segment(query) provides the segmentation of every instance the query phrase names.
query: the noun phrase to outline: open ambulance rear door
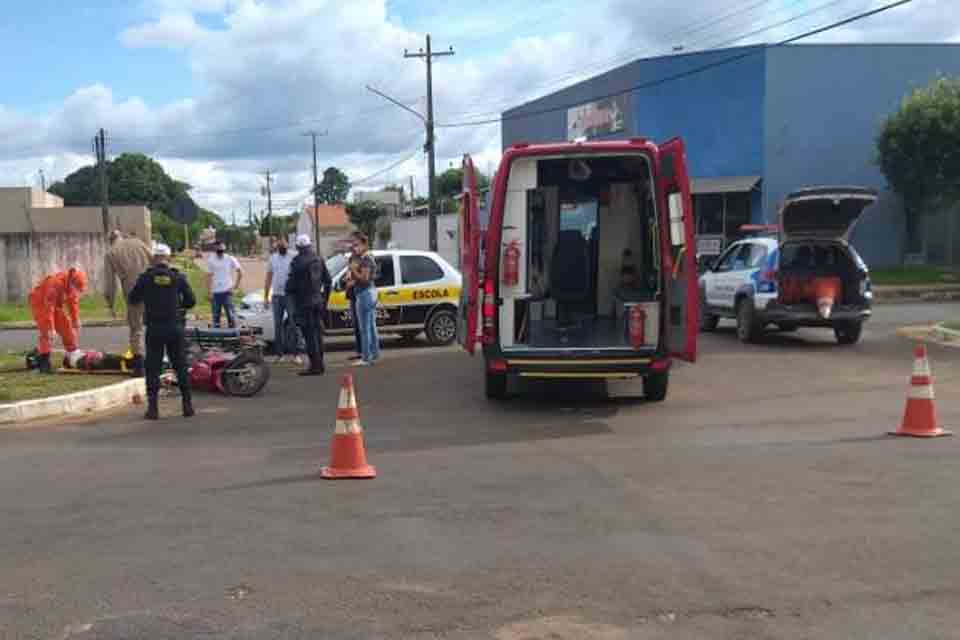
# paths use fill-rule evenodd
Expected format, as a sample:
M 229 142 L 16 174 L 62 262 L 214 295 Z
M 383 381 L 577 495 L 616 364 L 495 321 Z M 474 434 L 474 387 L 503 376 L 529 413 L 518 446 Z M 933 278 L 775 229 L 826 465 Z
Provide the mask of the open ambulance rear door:
M 458 341 L 469 354 L 474 354 L 478 340 L 481 287 L 480 258 L 479 192 L 476 172 L 472 160 L 468 154 L 463 157 L 463 181 L 459 229 L 460 256 L 462 283 L 458 322 Z
M 673 357 L 690 362 L 696 361 L 699 317 L 699 301 L 695 253 L 695 226 L 684 142 L 676 138 L 659 145 L 659 190 L 662 195 L 660 224 L 666 227 L 667 232 L 660 235 L 664 238 L 662 263 L 665 285 L 665 333 L 666 349 Z

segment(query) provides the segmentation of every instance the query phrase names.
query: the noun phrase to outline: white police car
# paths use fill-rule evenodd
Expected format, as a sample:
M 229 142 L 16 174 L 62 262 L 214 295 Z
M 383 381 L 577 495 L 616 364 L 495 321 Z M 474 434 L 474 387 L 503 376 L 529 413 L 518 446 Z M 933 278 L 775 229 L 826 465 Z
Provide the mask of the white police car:
M 459 272 L 437 253 L 409 250 L 372 251 L 379 270 L 375 282 L 378 293 L 377 323 L 381 333 L 400 334 L 409 340 L 424 332 L 430 344 L 443 345 L 452 343 L 456 337 L 456 322 L 462 278 Z M 343 284 L 347 268 L 348 254 L 337 254 L 326 259 L 327 267 L 332 277 L 333 288 L 325 318 L 325 335 L 353 335 L 352 317 Z M 271 310 L 264 302 L 262 293 L 251 293 L 244 297 L 237 318 L 246 326 L 262 327 L 264 340 L 269 344 L 273 342 L 275 329 Z
M 868 269 L 849 241 L 850 232 L 865 209 L 876 201 L 877 195 L 874 190 L 857 187 L 817 187 L 796 191 L 787 196 L 780 215 L 780 238 L 752 237 L 732 243 L 699 279 L 701 302 L 701 331 L 713 331 L 723 317 L 736 319 L 738 336 L 743 343 L 755 341 L 770 324 L 788 332 L 802 326 L 832 328 L 839 344 L 854 344 L 860 339 L 863 324 L 871 315 L 872 294 Z M 785 277 L 801 285 L 823 275 L 837 279 L 842 284 L 835 303 L 827 310 L 809 302 L 800 303 L 782 295 Z

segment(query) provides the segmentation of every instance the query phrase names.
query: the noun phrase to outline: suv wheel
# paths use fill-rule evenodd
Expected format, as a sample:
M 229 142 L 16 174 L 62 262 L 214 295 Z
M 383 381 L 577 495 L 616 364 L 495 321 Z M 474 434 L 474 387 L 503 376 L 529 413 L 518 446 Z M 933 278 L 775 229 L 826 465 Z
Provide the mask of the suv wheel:
M 839 344 L 844 345 L 851 345 L 856 343 L 860 340 L 862 333 L 863 323 L 854 321 L 841 323 L 834 325 L 834 334 Z
M 711 332 L 717 329 L 719 321 L 719 317 L 708 313 L 705 296 L 701 292 L 700 305 L 700 328 L 701 332 Z
M 425 328 L 425 332 L 428 339 L 431 344 L 437 346 L 442 346 L 450 344 L 456 339 L 457 331 L 457 320 L 455 314 L 449 310 L 443 309 L 435 312 L 429 319 Z
M 750 299 L 744 299 L 738 303 L 736 308 L 737 334 L 741 342 L 746 343 L 750 343 L 757 340 L 761 332 L 761 328 L 756 321 L 754 311 L 753 304 Z

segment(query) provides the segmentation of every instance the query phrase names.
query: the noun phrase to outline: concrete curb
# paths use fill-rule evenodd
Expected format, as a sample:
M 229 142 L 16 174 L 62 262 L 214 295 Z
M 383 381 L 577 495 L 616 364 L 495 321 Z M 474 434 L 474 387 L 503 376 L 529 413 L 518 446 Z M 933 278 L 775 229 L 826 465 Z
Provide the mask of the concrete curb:
M 116 327 L 126 326 L 125 320 L 94 320 L 84 321 L 82 327 L 87 328 Z M 36 325 L 32 322 L 27 321 L 23 322 L 8 322 L 0 323 L 0 331 L 7 330 L 36 330 Z
M 64 395 L 6 404 L 0 404 L 0 425 L 10 424 L 51 417 L 85 415 L 143 401 L 145 394 L 145 379 L 137 378 L 94 389 Z

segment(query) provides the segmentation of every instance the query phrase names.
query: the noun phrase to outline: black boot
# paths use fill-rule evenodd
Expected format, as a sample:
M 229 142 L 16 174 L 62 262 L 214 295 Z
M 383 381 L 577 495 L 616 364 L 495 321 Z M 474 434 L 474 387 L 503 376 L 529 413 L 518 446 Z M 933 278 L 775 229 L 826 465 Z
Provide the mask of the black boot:
M 152 395 L 148 395 L 148 407 L 143 417 L 148 420 L 159 420 L 158 399 L 157 395 L 150 394 Z
M 189 391 L 185 392 L 182 392 L 182 413 L 185 418 L 193 417 L 195 415 L 195 411 L 192 404 L 192 397 Z
M 50 353 L 39 355 L 37 359 L 37 368 L 40 373 L 49 374 L 53 374 L 50 358 Z
M 303 376 L 322 376 L 325 372 L 325 365 L 322 357 L 313 357 L 309 359 L 309 368 L 304 371 L 299 372 L 298 375 Z

